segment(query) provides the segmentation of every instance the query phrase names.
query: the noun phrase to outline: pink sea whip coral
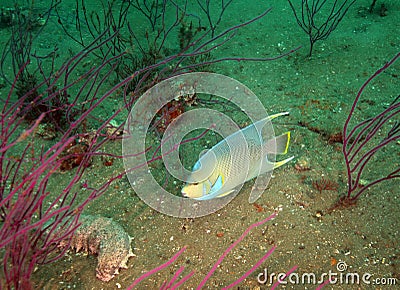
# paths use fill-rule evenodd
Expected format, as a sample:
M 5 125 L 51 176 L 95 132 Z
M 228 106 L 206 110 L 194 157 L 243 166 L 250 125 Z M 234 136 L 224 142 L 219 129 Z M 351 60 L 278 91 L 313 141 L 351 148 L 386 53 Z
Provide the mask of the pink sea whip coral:
M 386 171 L 376 172 L 377 176 L 371 177 L 371 173 L 368 178 L 374 178 L 367 182 L 363 181 L 368 171 L 373 170 L 373 164 L 378 161 L 373 157 L 385 148 L 388 150 L 385 154 L 394 149 L 394 144 L 400 140 L 400 122 L 395 120 L 400 114 L 400 94 L 390 102 L 388 106 L 372 117 L 365 119 L 351 127 L 351 122 L 357 107 L 364 92 L 368 85 L 377 77 L 393 65 L 398 58 L 400 58 L 400 53 L 397 53 L 394 57 L 380 68 L 371 76 L 366 80 L 359 90 L 354 100 L 343 129 L 343 143 L 342 150 L 346 166 L 347 180 L 347 193 L 339 199 L 337 203 L 330 208 L 330 211 L 339 208 L 355 205 L 358 199 L 366 190 L 379 183 L 397 178 L 400 178 L 400 167 L 398 162 L 387 162 Z

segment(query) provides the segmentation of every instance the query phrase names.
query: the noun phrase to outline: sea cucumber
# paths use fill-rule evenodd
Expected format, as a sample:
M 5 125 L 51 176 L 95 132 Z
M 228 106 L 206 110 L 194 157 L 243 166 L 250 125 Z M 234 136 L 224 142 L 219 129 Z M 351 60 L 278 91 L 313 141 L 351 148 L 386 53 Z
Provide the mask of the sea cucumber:
M 131 248 L 131 242 L 132 238 L 126 233 L 122 227 L 111 219 L 99 216 L 82 215 L 79 220 L 81 224 L 74 234 L 69 245 L 77 251 L 75 252 L 83 251 L 90 254 L 97 254 L 98 263 L 96 269 L 96 277 L 103 281 L 109 281 L 118 273 L 120 268 L 127 268 L 128 259 L 134 255 Z

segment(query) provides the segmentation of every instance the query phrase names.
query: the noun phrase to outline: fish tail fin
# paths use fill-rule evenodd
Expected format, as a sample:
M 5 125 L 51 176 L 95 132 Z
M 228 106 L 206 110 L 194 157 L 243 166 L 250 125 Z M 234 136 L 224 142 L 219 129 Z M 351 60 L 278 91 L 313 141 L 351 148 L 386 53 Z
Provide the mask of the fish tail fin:
M 284 155 L 282 154 L 287 154 L 290 141 L 290 132 L 287 132 L 279 136 L 275 137 L 276 147 L 276 153 L 274 154 L 279 154 Z M 274 163 L 274 169 L 283 165 L 288 162 L 294 158 L 294 156 L 293 156 L 286 159 Z
M 290 141 L 290 132 L 287 132 L 279 136 L 275 137 L 276 149 L 276 154 L 282 154 L 282 155 L 287 153 Z
M 269 140 L 264 144 L 264 148 L 265 152 L 272 154 L 277 155 L 277 154 L 282 155 L 287 153 L 290 141 L 290 131 Z

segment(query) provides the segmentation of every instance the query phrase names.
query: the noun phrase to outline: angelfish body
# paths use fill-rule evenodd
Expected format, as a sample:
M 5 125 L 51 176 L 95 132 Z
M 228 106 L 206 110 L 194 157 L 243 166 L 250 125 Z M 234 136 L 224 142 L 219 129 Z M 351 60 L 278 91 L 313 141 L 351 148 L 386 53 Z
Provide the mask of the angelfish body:
M 278 162 L 272 162 L 268 160 L 268 156 L 287 153 L 290 139 L 290 131 L 284 134 L 267 140 L 263 140 L 261 131 L 265 124 L 276 117 L 289 114 L 286 112 L 270 116 L 254 123 L 230 135 L 214 146 L 203 155 L 199 159 L 195 164 L 186 184 L 182 189 L 183 196 L 200 200 L 207 200 L 225 196 L 235 191 L 235 188 L 247 181 L 252 179 L 264 173 L 272 170 L 290 161 L 293 157 L 288 158 Z

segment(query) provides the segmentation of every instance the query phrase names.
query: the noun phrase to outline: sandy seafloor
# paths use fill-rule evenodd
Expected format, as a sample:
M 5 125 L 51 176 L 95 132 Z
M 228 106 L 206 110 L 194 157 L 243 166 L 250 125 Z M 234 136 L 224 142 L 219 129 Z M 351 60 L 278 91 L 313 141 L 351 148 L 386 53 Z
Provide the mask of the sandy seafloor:
M 120 224 L 133 239 L 132 244 L 135 256 L 129 260 L 128 267 L 108 283 L 102 282 L 95 277 L 96 257 L 70 252 L 62 259 L 50 265 L 38 266 L 32 278 L 36 289 L 109 289 L 126 288 L 135 278 L 166 261 L 185 245 L 187 249 L 173 265 L 141 282 L 136 289 L 158 289 L 182 265 L 186 267 L 185 273 L 195 269 L 195 275 L 180 289 L 194 289 L 225 249 L 251 224 L 261 220 L 277 211 L 277 217 L 259 228 L 254 229 L 224 260 L 206 284 L 206 289 L 219 289 L 230 284 L 245 272 L 274 245 L 278 246 L 273 254 L 240 285 L 240 289 L 269 289 L 271 284 L 259 284 L 256 276 L 265 269 L 276 273 L 285 272 L 297 264 L 297 274 L 313 273 L 318 277 L 324 273 L 337 272 L 336 265 L 343 261 L 348 267 L 346 271 L 361 274 L 370 273 L 373 278 L 395 278 L 400 285 L 400 182 L 395 180 L 377 185 L 364 193 L 355 207 L 327 213 L 327 209 L 346 191 L 346 175 L 340 143 L 328 143 L 326 136 L 340 132 L 354 98 L 363 82 L 387 61 L 400 51 L 400 1 L 377 1 L 376 13 L 369 14 L 366 10 L 371 1 L 356 1 L 336 30 L 325 40 L 316 43 L 312 58 L 306 57 L 309 47 L 307 36 L 298 26 L 286 1 L 234 1 L 222 22 L 225 27 L 251 18 L 268 7 L 274 8 L 263 19 L 240 31 L 236 37 L 215 52 L 216 56 L 272 57 L 301 45 L 301 49 L 285 58 L 269 62 L 227 62 L 213 66 L 211 70 L 234 78 L 246 85 L 259 97 L 269 114 L 289 110 L 290 115 L 276 121 L 275 132 L 292 132 L 289 154 L 296 156 L 293 161 L 275 171 L 267 189 L 257 203 L 258 207 L 248 203 L 248 197 L 252 184 L 247 182 L 238 196 L 224 208 L 213 214 L 195 219 L 182 219 L 166 216 L 152 209 L 140 200 L 131 187 L 127 178 L 123 178 L 112 185 L 106 193 L 86 207 L 85 213 L 110 217 Z M 399 94 L 400 82 L 399 78 L 400 60 L 365 90 L 364 99 L 356 113 L 356 119 L 361 120 L 378 112 Z M 59 62 L 68 57 L 68 47 L 77 52 L 79 47 L 63 35 L 55 20 L 48 24 L 52 29 L 52 33 L 44 31 L 40 39 L 41 48 L 51 48 L 56 41 L 61 46 Z M 391 148 L 384 151 L 367 171 L 367 180 L 379 175 L 388 165 L 400 166 L 400 144 L 394 144 Z M 94 160 L 83 179 L 101 184 L 110 176 L 123 170 L 122 162 L 115 160 L 112 166 L 105 168 L 100 160 Z M 395 287 L 374 284 L 342 284 L 328 285 L 323 289 L 394 289 Z M 323 177 L 340 185 L 336 190 L 317 191 L 312 183 Z M 54 184 L 49 185 L 52 191 L 62 190 L 61 181 L 74 172 L 54 175 Z M 104 152 L 121 153 L 120 140 L 106 144 Z M 283 289 L 315 289 L 315 285 L 306 284 L 278 286 Z M 295 166 L 307 161 L 308 171 L 298 171 Z M 382 3 L 387 7 L 387 16 L 379 16 L 379 8 Z M 66 15 L 72 11 L 70 0 L 63 3 Z M 2 42 L 10 35 L 5 27 L 0 30 Z

